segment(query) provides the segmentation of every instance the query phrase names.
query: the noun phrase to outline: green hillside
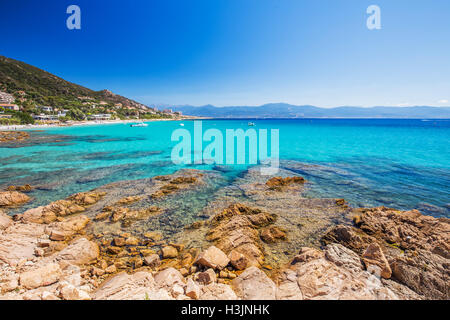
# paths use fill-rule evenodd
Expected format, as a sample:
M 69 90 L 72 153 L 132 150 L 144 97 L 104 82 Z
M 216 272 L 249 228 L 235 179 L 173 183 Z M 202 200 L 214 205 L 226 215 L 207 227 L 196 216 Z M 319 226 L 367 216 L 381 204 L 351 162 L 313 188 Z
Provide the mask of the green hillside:
M 41 114 L 42 110 L 37 106 L 49 106 L 60 110 L 64 109 L 69 110 L 68 115 L 68 119 L 77 120 L 81 120 L 91 114 L 100 113 L 112 113 L 114 118 L 140 117 L 146 119 L 150 118 L 167 117 L 172 115 L 163 114 L 155 110 L 137 102 L 122 96 L 113 93 L 107 90 L 95 91 L 67 81 L 52 74 L 23 62 L 2 56 L 0 56 L 0 91 L 12 94 L 16 99 L 14 103 L 21 107 L 21 112 L 28 115 L 35 114 Z M 15 119 L 19 118 L 21 123 L 26 122 L 29 118 L 19 113 L 4 111 L 13 114 Z

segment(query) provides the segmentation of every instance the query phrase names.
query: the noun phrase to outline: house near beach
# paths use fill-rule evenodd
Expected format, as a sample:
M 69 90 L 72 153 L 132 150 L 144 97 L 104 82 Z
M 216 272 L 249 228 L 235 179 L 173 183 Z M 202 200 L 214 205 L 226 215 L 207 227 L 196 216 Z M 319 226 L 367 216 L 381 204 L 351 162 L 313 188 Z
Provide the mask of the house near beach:
M 53 112 L 53 108 L 49 106 L 40 106 L 40 109 L 45 112 Z
M 51 115 L 41 114 L 39 115 L 32 115 L 33 119 L 41 121 L 54 121 L 58 120 L 58 116 L 54 115 Z
M 91 115 L 87 118 L 90 120 L 110 120 L 111 118 L 111 114 L 93 114 L 95 115 Z
M 10 104 L 0 103 L 0 108 L 7 109 L 5 110 L 19 111 L 20 109 L 20 107 L 14 104 Z

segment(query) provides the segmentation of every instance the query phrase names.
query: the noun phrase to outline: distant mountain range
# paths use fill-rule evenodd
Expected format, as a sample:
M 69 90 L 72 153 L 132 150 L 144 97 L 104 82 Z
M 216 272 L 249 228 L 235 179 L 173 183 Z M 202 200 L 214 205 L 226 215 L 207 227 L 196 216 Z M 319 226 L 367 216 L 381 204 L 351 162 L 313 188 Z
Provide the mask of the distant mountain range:
M 203 117 L 224 118 L 399 118 L 422 119 L 450 119 L 450 107 L 435 107 L 425 106 L 403 107 L 386 107 L 380 106 L 367 108 L 359 107 L 349 107 L 323 108 L 307 105 L 300 106 L 281 103 L 273 103 L 260 106 L 240 106 L 218 107 L 210 105 L 202 106 L 198 107 L 186 105 L 182 106 L 171 106 L 172 111 L 179 111 L 186 115 Z M 164 106 L 165 110 L 169 106 Z

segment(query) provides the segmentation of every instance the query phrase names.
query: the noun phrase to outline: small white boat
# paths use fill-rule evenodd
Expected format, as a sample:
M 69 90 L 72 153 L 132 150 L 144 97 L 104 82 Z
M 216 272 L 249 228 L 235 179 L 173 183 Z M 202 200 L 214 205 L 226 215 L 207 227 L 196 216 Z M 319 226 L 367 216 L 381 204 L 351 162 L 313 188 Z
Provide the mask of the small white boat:
M 184 123 L 181 123 L 180 126 L 184 127 Z
M 248 122 L 248 126 L 255 126 L 255 123 L 252 122 Z
M 142 123 L 132 124 L 131 123 L 130 127 L 147 127 L 148 125 L 148 124 L 141 122 Z

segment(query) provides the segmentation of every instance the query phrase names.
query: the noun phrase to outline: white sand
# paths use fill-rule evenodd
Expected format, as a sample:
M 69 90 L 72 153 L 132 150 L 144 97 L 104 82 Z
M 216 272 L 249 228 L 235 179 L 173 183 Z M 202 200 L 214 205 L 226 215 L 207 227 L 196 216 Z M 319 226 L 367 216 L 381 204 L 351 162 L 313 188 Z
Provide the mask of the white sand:
M 57 127 L 81 126 L 96 125 L 118 124 L 135 123 L 145 122 L 164 121 L 178 121 L 192 119 L 189 117 L 182 119 L 149 119 L 119 120 L 92 121 L 71 121 L 65 124 L 43 124 L 39 125 L 35 124 L 31 125 L 6 125 L 0 126 L 0 131 L 28 130 L 41 129 Z

